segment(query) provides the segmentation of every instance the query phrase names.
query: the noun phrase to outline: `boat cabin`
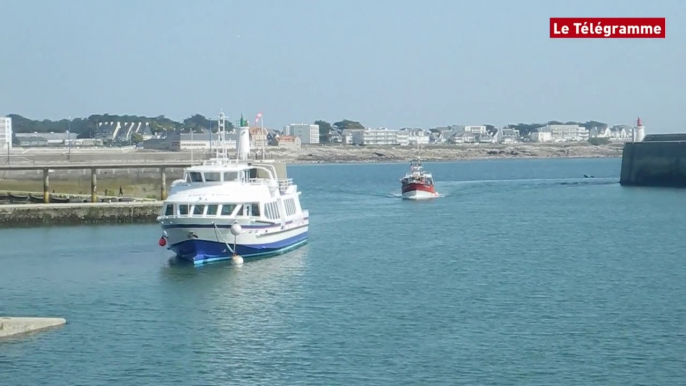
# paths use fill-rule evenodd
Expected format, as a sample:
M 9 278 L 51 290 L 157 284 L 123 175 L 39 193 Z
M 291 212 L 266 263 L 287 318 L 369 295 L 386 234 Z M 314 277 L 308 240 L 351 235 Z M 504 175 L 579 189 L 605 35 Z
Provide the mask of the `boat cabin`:
M 287 218 L 294 215 L 300 210 L 298 201 L 293 197 L 282 199 L 283 206 L 279 205 L 279 201 L 243 203 L 176 203 L 170 202 L 166 203 L 163 209 L 163 216 L 167 217 L 196 218 L 221 218 L 248 219 L 270 221 L 280 220 L 282 216 Z
M 201 171 L 186 171 L 184 177 L 184 181 L 188 183 L 199 183 L 222 182 L 247 182 L 250 178 L 250 170 L 228 171 Z

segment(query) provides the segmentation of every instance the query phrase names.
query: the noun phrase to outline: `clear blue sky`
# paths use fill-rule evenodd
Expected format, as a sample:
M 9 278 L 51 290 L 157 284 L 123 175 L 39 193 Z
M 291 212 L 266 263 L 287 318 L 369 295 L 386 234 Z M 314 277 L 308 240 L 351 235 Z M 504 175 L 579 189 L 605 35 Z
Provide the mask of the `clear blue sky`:
M 1 0 L 0 114 L 15 113 L 36 119 L 72 117 L 103 113 L 153 116 L 163 115 L 180 120 L 194 113 L 216 116 L 221 108 L 235 120 L 242 110 L 251 119 L 262 110 L 266 126 L 278 128 L 292 122 L 358 120 L 367 126 L 424 127 L 453 124 L 495 124 L 557 120 L 596 120 L 612 123 L 633 123 L 640 114 L 650 132 L 686 131 L 686 36 L 686 0 L 563 1 L 541 0 L 494 1 L 324 0 L 116 0 Z M 550 17 L 603 16 L 667 17 L 666 39 L 549 39 Z

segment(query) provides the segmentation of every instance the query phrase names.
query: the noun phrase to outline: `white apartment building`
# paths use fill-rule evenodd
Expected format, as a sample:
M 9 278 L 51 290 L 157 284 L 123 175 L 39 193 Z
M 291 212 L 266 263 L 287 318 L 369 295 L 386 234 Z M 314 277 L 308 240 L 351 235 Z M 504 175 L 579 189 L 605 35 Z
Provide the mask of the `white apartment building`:
M 406 146 L 409 144 L 408 133 L 404 131 L 390 130 L 383 128 L 379 129 L 368 129 L 361 131 L 356 131 L 352 132 L 352 143 L 358 145 L 395 145 Z
M 300 138 L 302 144 L 319 144 L 319 125 L 311 124 L 300 123 L 298 124 L 290 124 L 285 126 L 283 132 L 284 136 L 295 136 Z
M 589 131 L 585 128 L 578 125 L 563 125 L 553 124 L 541 127 L 537 129 L 538 135 L 532 135 L 537 132 L 532 133 L 531 141 L 542 142 L 566 142 L 585 141 L 589 139 Z M 547 135 L 540 136 L 542 132 L 550 132 L 549 141 Z
M 427 144 L 430 142 L 430 132 L 426 131 L 422 129 L 403 129 L 398 132 L 407 133 L 408 137 L 408 145 Z
M 478 134 L 480 135 L 487 134 L 487 127 L 484 125 L 480 125 L 476 126 L 465 126 L 463 127 L 463 131 L 477 135 Z
M 552 134 L 550 130 L 546 130 L 543 128 L 540 128 L 536 129 L 530 133 L 530 140 L 533 142 L 552 142 Z
M 0 148 L 5 149 L 12 148 L 12 121 L 10 117 L 0 117 Z

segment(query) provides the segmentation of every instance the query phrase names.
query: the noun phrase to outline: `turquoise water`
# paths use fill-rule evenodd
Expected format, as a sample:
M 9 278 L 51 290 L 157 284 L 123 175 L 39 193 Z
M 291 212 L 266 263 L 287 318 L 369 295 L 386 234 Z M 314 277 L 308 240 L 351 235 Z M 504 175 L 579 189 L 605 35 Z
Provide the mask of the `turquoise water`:
M 425 164 L 434 173 L 441 198 L 423 203 L 399 200 L 399 181 L 408 164 L 290 166 L 289 173 L 303 189 L 302 201 L 311 214 L 310 243 L 292 253 L 246 263 L 239 268 L 224 262 L 198 268 L 173 264 L 168 251 L 156 245 L 161 232 L 157 226 L 102 226 L 0 230 L 0 315 L 66 317 L 68 326 L 0 343 L 0 385 L 345 385 L 511 384 L 532 385 L 683 385 L 686 381 L 686 272 L 684 249 L 686 222 L 686 193 L 678 190 L 623 188 L 618 185 L 620 159 L 592 160 L 507 160 Z

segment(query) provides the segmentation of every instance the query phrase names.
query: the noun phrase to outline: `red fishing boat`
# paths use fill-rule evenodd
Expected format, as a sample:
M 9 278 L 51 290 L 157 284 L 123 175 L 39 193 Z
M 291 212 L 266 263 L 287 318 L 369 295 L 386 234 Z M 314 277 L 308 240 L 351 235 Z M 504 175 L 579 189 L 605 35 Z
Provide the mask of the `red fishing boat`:
M 435 189 L 433 177 L 431 173 L 424 170 L 421 161 L 418 150 L 417 160 L 411 161 L 410 170 L 401 180 L 402 198 L 407 199 L 426 199 L 438 197 L 438 194 Z

